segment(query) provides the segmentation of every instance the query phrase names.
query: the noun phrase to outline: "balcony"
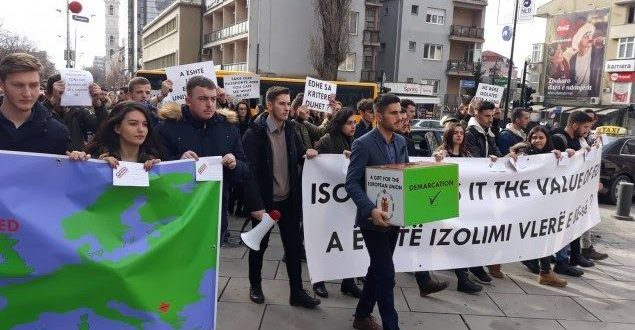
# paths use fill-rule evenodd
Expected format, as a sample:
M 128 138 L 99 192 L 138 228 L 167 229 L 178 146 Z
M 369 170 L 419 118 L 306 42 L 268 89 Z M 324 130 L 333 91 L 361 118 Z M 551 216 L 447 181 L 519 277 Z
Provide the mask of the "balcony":
M 471 27 L 456 25 L 452 25 L 450 32 L 450 40 L 464 41 L 471 42 L 480 42 L 480 43 L 484 42 L 484 29 L 479 27 Z
M 204 45 L 206 45 L 231 38 L 248 32 L 248 21 L 244 19 L 244 21 L 234 24 L 213 32 L 209 33 L 204 36 Z
M 364 30 L 363 35 L 363 44 L 366 46 L 380 46 L 379 35 L 379 31 Z
M 451 76 L 458 76 L 469 77 L 473 76 L 474 64 L 473 62 L 462 61 L 454 60 L 449 60 L 447 64 L 447 69 L 446 73 Z
M 456 6 L 467 8 L 482 8 L 487 6 L 489 1 L 485 0 L 454 0 L 455 7 Z

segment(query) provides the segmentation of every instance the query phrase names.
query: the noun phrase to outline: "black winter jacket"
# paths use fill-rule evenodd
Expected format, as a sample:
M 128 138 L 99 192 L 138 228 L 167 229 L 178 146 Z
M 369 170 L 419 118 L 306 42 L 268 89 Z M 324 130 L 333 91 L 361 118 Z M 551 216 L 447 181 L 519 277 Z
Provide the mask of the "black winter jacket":
M 243 143 L 249 163 L 249 179 L 245 181 L 245 205 L 246 211 L 271 210 L 273 202 L 273 157 L 271 144 L 268 137 L 266 120 L 269 114 L 264 112 L 252 120 L 249 128 L 243 136 Z M 298 166 L 303 164 L 306 151 L 301 138 L 294 127 L 295 123 L 291 120 L 286 120 L 284 129 L 286 141 L 288 160 L 290 191 L 289 195 L 295 212 L 294 216 L 301 216 L 301 179 Z
M 95 134 L 99 126 L 108 116 L 108 112 L 105 106 L 93 108 L 95 112 L 93 115 L 87 108 L 77 107 L 69 107 L 62 113 L 55 111 L 55 107 L 47 100 L 41 103 L 51 112 L 53 118 L 66 126 L 69 131 L 70 137 L 70 150 L 83 151 L 89 136 Z
M 472 157 L 481 158 L 492 156 L 503 157 L 497 146 L 495 137 L 493 133 L 485 132 L 483 130 L 480 126 L 477 127 L 478 123 L 470 123 L 465 134 L 465 141 L 468 151 Z
M 65 126 L 52 118 L 51 114 L 45 107 L 38 103 L 36 103 L 31 110 L 32 114 L 30 118 L 18 128 L 16 130 L 13 123 L 6 118 L 0 113 L 0 150 L 5 150 L 53 154 L 64 155 L 69 146 L 69 132 Z M 5 100 L 0 96 L 0 105 Z

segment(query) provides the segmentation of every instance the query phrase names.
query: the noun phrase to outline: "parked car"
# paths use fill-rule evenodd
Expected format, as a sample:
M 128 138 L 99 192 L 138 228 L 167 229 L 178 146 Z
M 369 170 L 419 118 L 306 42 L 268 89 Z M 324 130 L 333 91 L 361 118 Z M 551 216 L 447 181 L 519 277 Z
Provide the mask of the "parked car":
M 442 138 L 443 129 L 427 128 L 423 128 L 413 127 L 411 130 L 411 137 L 415 144 L 415 154 L 408 156 L 425 157 L 430 157 L 435 149 L 441 144 Z
M 443 124 L 442 126 L 439 120 L 427 119 L 415 119 L 412 124 L 411 127 L 416 128 L 439 129 L 443 130 Z
M 603 187 L 600 191 L 600 195 L 606 199 L 610 204 L 616 204 L 617 200 L 617 193 L 618 185 L 623 182 L 635 182 L 634 178 L 635 174 L 635 136 L 628 136 L 614 139 L 604 145 L 602 155 L 600 178 Z

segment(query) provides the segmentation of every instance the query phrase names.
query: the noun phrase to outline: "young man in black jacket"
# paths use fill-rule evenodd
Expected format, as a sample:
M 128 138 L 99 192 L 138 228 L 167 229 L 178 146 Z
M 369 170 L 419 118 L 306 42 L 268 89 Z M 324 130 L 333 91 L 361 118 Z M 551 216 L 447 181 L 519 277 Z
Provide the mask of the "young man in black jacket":
M 290 93 L 288 88 L 273 86 L 266 91 L 266 102 L 268 111 L 261 114 L 253 120 L 243 137 L 243 143 L 249 162 L 249 178 L 245 183 L 245 209 L 251 212 L 252 224 L 254 228 L 262 218 L 265 212 L 276 210 L 282 214 L 277 223 L 286 256 L 286 266 L 289 279 L 291 305 L 312 308 L 320 304 L 320 300 L 312 298 L 302 287 L 301 268 L 301 241 L 299 221 L 301 214 L 301 180 L 299 169 L 305 158 L 317 157 L 317 151 L 310 149 L 306 150 L 299 135 L 295 129 L 293 120 L 289 120 L 290 104 Z M 249 261 L 250 299 L 254 302 L 260 304 L 265 300 L 261 285 L 261 272 L 264 254 L 268 244 L 270 232 L 261 240 L 259 251 L 249 250 Z
M 69 133 L 65 126 L 52 118 L 50 112 L 43 106 L 37 102 L 40 86 L 40 74 L 42 67 L 41 63 L 34 57 L 28 54 L 20 53 L 15 53 L 7 56 L 0 61 L 0 88 L 4 93 L 4 97 L 0 97 L 0 150 L 7 150 L 65 155 L 69 141 Z
M 170 160 L 179 159 L 198 159 L 198 157 L 217 156 L 222 156 L 223 172 L 223 197 L 221 219 L 222 246 L 236 245 L 228 241 L 229 236 L 227 230 L 227 209 L 230 191 L 233 184 L 242 181 L 247 174 L 248 169 L 246 157 L 243 150 L 236 122 L 235 114 L 221 113 L 216 110 L 216 86 L 210 79 L 200 76 L 196 76 L 189 79 L 186 85 L 186 104 L 181 107 L 164 107 L 160 112 L 164 120 L 158 129 L 159 137 L 166 152 L 166 159 Z
M 107 100 L 100 87 L 96 84 L 90 84 L 89 90 L 92 100 L 94 114 L 87 109 L 82 107 L 64 107 L 60 105 L 61 101 L 61 97 L 65 90 L 65 83 L 61 78 L 61 74 L 56 74 L 48 78 L 46 89 L 46 98 L 42 104 L 51 111 L 52 117 L 66 126 L 69 131 L 71 141 L 69 146 L 73 150 L 82 151 L 90 137 L 95 134 L 100 124 L 107 118 L 108 114 L 106 106 Z

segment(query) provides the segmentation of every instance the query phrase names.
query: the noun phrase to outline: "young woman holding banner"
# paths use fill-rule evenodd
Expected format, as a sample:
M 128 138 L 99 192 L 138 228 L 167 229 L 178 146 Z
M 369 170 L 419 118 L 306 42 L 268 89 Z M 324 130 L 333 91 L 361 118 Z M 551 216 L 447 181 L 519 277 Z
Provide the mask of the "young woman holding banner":
M 441 162 L 446 157 L 471 157 L 464 141 L 465 130 L 461 123 L 457 122 L 448 122 L 445 127 L 443 135 L 442 145 L 432 154 L 437 162 Z M 454 269 L 458 282 L 457 291 L 468 293 L 476 293 L 482 291 L 482 286 L 472 281 L 468 275 L 468 269 L 466 268 Z M 491 277 L 487 275 L 482 266 L 468 268 L 476 278 L 478 281 L 484 284 L 488 284 L 492 282 Z
M 559 159 L 563 156 L 559 150 L 554 149 L 549 132 L 543 126 L 536 126 L 528 133 L 526 141 L 516 144 L 510 148 L 510 157 L 516 160 L 518 155 L 534 155 L 538 154 L 553 153 Z M 533 272 L 539 274 L 538 283 L 558 287 L 565 287 L 568 281 L 558 278 L 551 268 L 550 261 L 551 255 L 537 259 L 536 259 L 521 262 Z M 566 151 L 569 157 L 573 156 L 575 152 L 573 149 L 567 149 Z
M 355 130 L 354 112 L 350 109 L 345 109 L 336 113 L 330 125 L 330 131 L 316 142 L 316 149 L 319 154 L 344 154 L 348 158 L 350 154 L 351 147 Z M 360 298 L 362 293 L 355 283 L 353 278 L 342 279 L 342 281 L 340 289 L 342 293 L 349 295 L 356 298 Z M 314 292 L 319 296 L 324 298 L 328 298 L 328 292 L 323 282 L 318 282 L 313 285 Z
M 148 171 L 156 164 L 160 163 L 160 158 L 162 153 L 162 149 L 155 137 L 150 115 L 142 104 L 134 102 L 123 102 L 116 105 L 111 112 L 106 122 L 102 124 L 95 137 L 86 147 L 87 153 L 94 155 L 99 155 L 99 159 L 104 160 L 109 163 L 112 168 L 116 168 L 120 161 L 136 162 L 144 163 L 144 168 Z

